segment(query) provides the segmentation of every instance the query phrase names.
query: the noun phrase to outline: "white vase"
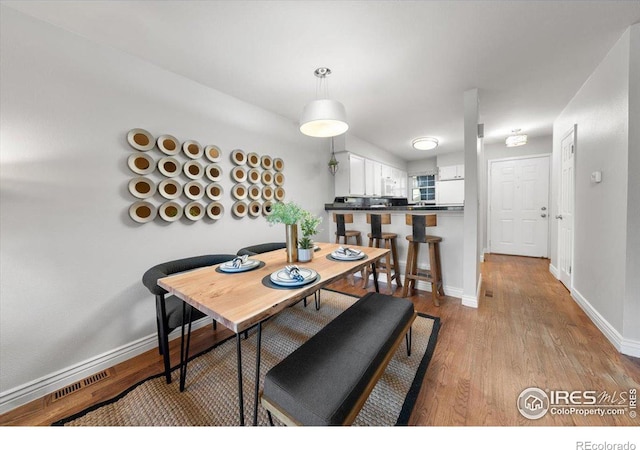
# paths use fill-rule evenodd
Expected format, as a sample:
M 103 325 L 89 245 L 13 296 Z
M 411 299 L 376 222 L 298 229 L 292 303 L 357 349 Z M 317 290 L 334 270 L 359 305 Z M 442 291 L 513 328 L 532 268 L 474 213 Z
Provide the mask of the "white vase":
M 303 262 L 308 262 L 312 260 L 313 258 L 314 249 L 313 248 L 309 249 L 306 249 L 298 248 L 298 261 Z

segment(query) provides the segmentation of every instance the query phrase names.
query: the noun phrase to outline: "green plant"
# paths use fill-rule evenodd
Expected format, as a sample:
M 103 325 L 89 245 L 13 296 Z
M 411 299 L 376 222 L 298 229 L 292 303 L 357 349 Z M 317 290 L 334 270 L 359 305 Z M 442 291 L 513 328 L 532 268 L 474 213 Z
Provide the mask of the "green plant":
M 302 216 L 300 224 L 303 237 L 299 241 L 299 247 L 303 249 L 313 249 L 313 242 L 311 238 L 314 234 L 315 236 L 318 232 L 318 227 L 322 220 L 322 218 L 318 216 L 313 215 L 309 211 L 303 210 Z
M 302 218 L 305 211 L 296 204 L 292 202 L 283 203 L 279 202 L 272 205 L 271 214 L 267 216 L 268 223 L 272 225 L 278 223 L 289 225 L 297 224 Z

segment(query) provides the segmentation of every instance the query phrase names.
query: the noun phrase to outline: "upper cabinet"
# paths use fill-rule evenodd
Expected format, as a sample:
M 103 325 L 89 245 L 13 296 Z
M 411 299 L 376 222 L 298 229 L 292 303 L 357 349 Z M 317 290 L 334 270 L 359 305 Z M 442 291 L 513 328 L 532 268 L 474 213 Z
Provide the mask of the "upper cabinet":
M 439 181 L 452 180 L 464 179 L 464 167 L 463 163 L 458 165 L 444 166 L 438 168 Z
M 406 172 L 385 165 L 377 161 L 372 160 L 347 152 L 336 153 L 336 158 L 339 162 L 338 171 L 335 176 L 335 196 L 357 195 L 376 196 L 390 195 L 397 196 L 406 196 L 406 190 L 407 176 Z

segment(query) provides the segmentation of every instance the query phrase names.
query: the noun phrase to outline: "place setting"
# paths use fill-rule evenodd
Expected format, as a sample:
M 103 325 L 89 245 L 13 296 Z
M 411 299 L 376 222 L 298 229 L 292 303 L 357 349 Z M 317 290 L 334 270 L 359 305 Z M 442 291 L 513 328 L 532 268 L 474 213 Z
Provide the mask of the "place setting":
M 235 273 L 244 272 L 256 269 L 264 266 L 266 264 L 262 261 L 258 260 L 249 258 L 247 254 L 242 256 L 239 256 L 230 261 L 220 264 L 215 270 L 219 273 Z
M 262 279 L 262 284 L 268 287 L 278 289 L 298 288 L 312 283 L 319 279 L 319 275 L 315 270 L 294 265 L 288 265 L 283 268 L 272 273 Z
M 366 253 L 360 250 L 342 246 L 327 255 L 327 259 L 335 261 L 356 261 L 368 258 L 367 257 Z

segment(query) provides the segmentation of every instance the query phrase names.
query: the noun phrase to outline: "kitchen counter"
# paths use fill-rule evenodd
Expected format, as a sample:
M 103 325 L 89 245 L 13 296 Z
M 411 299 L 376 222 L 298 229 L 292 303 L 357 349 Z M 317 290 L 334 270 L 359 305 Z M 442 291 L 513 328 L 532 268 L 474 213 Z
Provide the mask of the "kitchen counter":
M 395 206 L 373 205 L 360 205 L 344 203 L 329 203 L 324 205 L 326 211 L 344 210 L 353 211 L 389 211 L 393 212 L 410 211 L 464 211 L 464 205 L 415 205 Z

